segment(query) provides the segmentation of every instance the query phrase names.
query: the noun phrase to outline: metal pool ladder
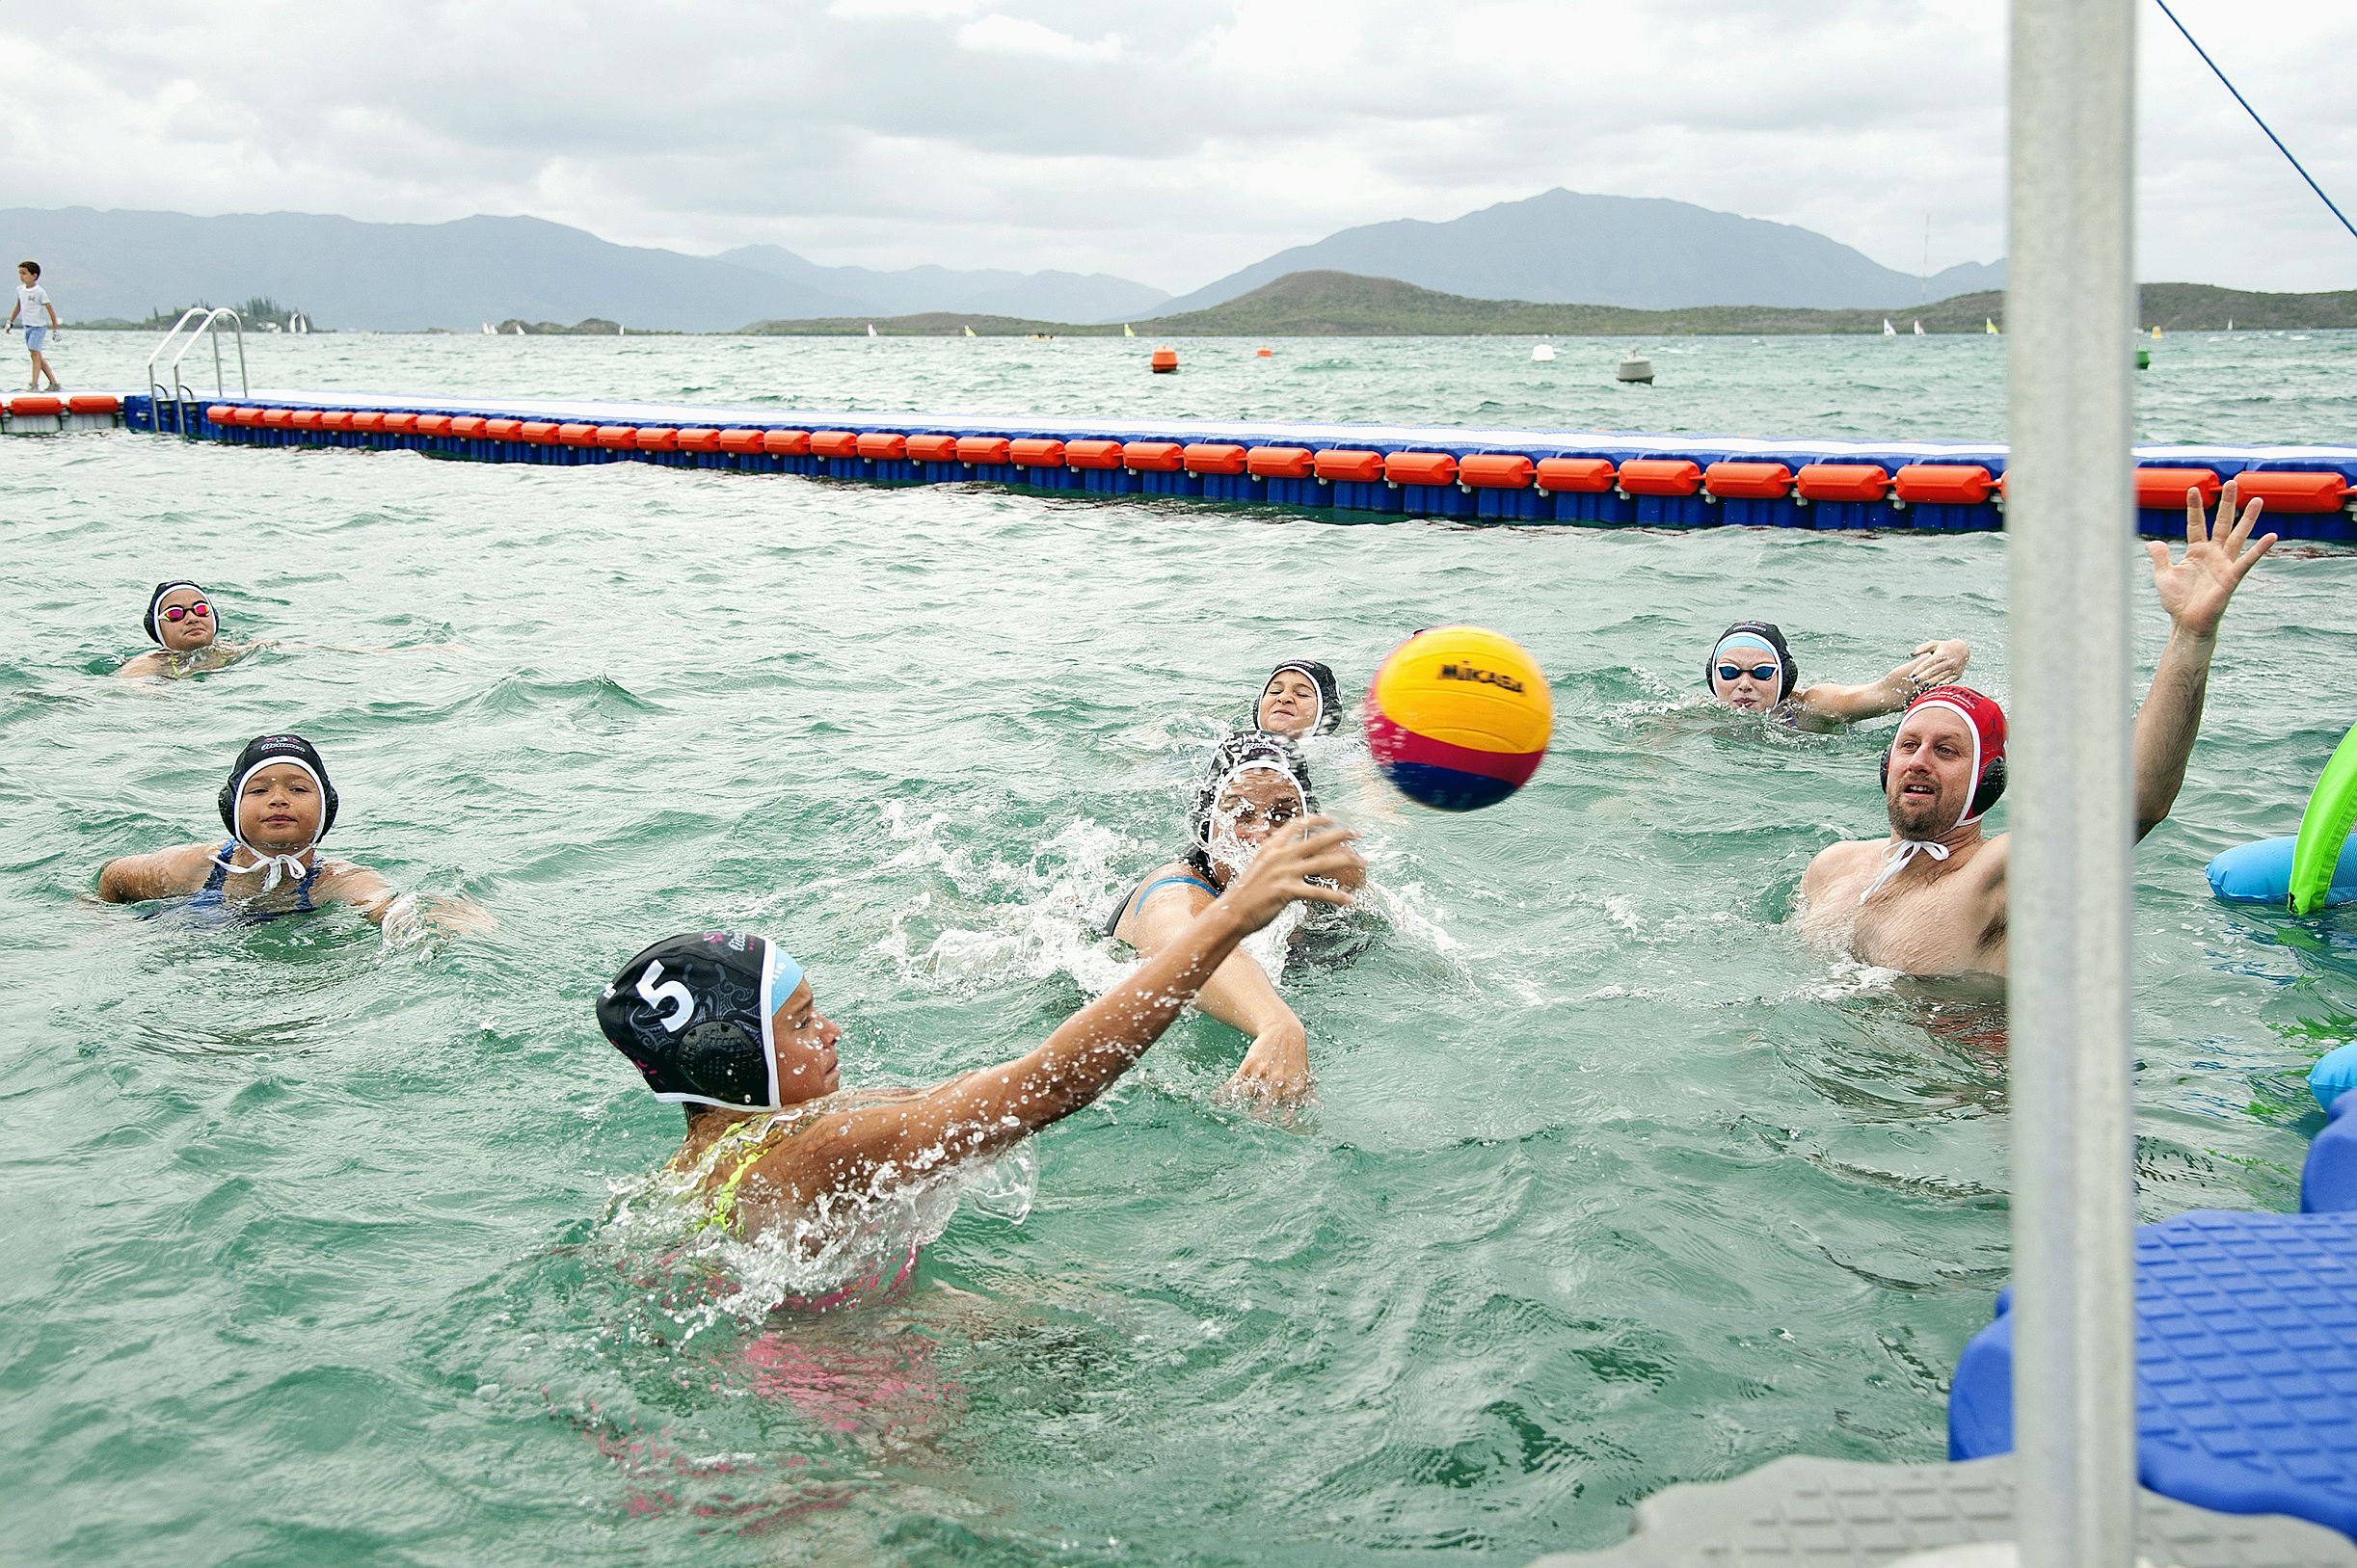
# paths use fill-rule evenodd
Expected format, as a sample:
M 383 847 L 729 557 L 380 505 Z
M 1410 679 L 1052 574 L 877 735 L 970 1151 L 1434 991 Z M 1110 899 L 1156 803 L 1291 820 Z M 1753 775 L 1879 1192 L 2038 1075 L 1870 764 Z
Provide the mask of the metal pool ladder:
M 168 430 L 165 413 L 168 404 L 172 411 L 170 429 L 192 440 L 195 437 L 193 414 L 197 396 L 181 377 L 181 364 L 201 340 L 211 342 L 216 377 L 216 395 L 227 398 L 226 378 L 217 327 L 224 319 L 233 328 L 240 381 L 240 397 L 251 397 L 242 339 L 242 319 L 234 308 L 193 306 L 184 311 L 147 361 L 147 388 L 151 403 L 153 430 L 160 435 Z M 177 344 L 178 352 L 159 374 L 158 361 Z

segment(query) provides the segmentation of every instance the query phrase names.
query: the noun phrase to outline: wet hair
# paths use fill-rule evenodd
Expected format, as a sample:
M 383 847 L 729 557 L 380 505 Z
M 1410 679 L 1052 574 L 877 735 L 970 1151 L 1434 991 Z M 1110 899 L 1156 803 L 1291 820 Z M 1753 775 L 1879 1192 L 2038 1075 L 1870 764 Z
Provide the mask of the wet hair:
M 1305 810 L 1315 814 L 1319 808 L 1308 769 L 1289 737 L 1253 729 L 1233 734 L 1219 744 L 1213 756 L 1205 781 L 1197 792 L 1189 813 L 1189 847 L 1185 857 L 1188 864 L 1208 879 L 1213 874 L 1210 853 L 1211 819 L 1222 790 L 1237 772 L 1247 767 L 1272 767 L 1282 770 L 1299 784 Z
M 19 270 L 29 271 L 37 280 L 41 275 L 41 266 L 36 261 L 28 259 L 18 262 Z

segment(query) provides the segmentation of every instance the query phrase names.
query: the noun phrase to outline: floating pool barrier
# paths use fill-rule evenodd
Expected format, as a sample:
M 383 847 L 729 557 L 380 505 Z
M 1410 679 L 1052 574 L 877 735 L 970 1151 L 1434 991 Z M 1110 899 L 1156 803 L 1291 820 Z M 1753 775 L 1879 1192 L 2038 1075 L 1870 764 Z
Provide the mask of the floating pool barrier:
M 2328 906 L 2357 902 L 2357 844 L 2350 836 L 2357 823 L 2357 726 L 2353 726 L 2331 756 L 2310 796 L 2297 837 L 2262 840 L 2229 849 L 2212 860 L 2206 873 L 2214 895 L 2224 900 L 2288 905 L 2293 914 L 2304 916 Z
M 78 392 L 74 393 L 21 393 L 0 399 L 0 434 L 13 435 L 51 434 L 66 431 L 116 428 L 123 423 L 123 396 L 111 392 Z
M 2007 451 L 1998 443 L 1823 441 L 1576 431 L 1212 420 L 1056 421 L 548 399 L 447 399 L 331 391 L 272 391 L 230 400 L 104 394 L 118 412 L 88 421 L 244 446 L 402 450 L 464 461 L 572 465 L 624 461 L 902 485 L 979 482 L 1044 492 L 1150 496 L 1471 521 L 1688 527 L 1727 525 L 1938 532 L 2001 529 Z M 2357 542 L 2357 446 L 2166 446 L 2139 447 L 2135 495 L 2139 530 L 2158 537 L 2180 530 L 2188 488 L 2213 503 L 2226 479 L 2266 503 L 2266 526 L 2288 540 Z M 18 420 L 12 412 L 0 431 L 61 429 L 46 412 Z

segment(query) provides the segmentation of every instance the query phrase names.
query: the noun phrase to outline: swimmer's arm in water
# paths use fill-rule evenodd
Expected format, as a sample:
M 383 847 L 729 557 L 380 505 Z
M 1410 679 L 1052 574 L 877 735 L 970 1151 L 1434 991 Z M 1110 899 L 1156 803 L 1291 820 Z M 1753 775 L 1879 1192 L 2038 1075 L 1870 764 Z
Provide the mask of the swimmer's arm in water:
M 2171 622 L 2170 634 L 2134 727 L 2133 760 L 2137 838 L 2141 839 L 2167 817 L 2182 785 L 2204 710 L 2208 678 L 2222 615 L 2240 582 L 2278 541 L 2272 532 L 2252 543 L 2250 533 L 2263 511 L 2263 499 L 2238 510 L 2236 484 L 2230 480 L 2221 494 L 2214 527 L 2204 512 L 2198 491 L 2187 492 L 2184 559 L 2174 562 L 2166 543 L 2147 542 L 2156 594 Z
M 170 850 L 118 858 L 104 863 L 99 871 L 96 895 L 102 902 L 134 903 L 185 895 L 201 888 L 216 846 L 194 844 Z
M 1265 969 L 1247 953 L 1230 953 L 1196 994 L 1194 1004 L 1202 1013 L 1249 1036 L 1252 1042 L 1230 1085 L 1241 1092 L 1289 1098 L 1305 1093 L 1312 1083 L 1305 1029 L 1272 983 Z M 1214 902 L 1212 895 L 1199 888 L 1181 886 L 1148 901 L 1126 917 L 1120 934 L 1141 956 L 1152 958 L 1185 940 L 1196 917 Z
M 1911 658 L 1876 681 L 1848 686 L 1823 682 L 1804 689 L 1794 700 L 1801 716 L 1843 724 L 1852 724 L 1900 711 L 1917 693 L 1930 686 L 1952 682 L 1962 675 L 1969 660 L 1969 645 L 1959 638 L 1919 644 Z
M 352 905 L 362 917 L 380 927 L 414 911 L 428 923 L 452 934 L 478 934 L 496 929 L 497 921 L 487 912 L 465 898 L 436 899 L 399 892 L 377 872 L 344 861 L 324 862 L 314 891 L 317 902 L 340 902 Z
M 860 1189 L 874 1181 L 906 1181 L 970 1158 L 990 1156 L 1089 1104 L 1142 1055 L 1244 938 L 1263 928 L 1296 898 L 1341 904 L 1348 896 L 1329 885 L 1358 858 L 1349 845 L 1355 834 L 1324 817 L 1309 817 L 1300 836 L 1271 840 L 1224 893 L 1192 922 L 1188 935 L 1066 1021 L 1039 1047 L 1022 1057 L 945 1082 L 913 1102 L 855 1108 L 826 1116 L 761 1157 L 760 1174 L 808 1201 L 819 1193 Z

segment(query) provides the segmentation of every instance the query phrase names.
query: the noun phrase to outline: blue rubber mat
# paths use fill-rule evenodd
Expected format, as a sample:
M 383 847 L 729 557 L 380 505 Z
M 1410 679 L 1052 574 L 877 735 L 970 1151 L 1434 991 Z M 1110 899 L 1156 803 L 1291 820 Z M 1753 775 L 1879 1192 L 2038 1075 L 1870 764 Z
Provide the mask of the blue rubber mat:
M 2357 1212 L 2287 1214 L 2196 1211 L 2138 1230 L 2136 1245 L 2136 1355 L 2140 1480 L 2153 1491 L 2210 1509 L 2234 1513 L 2280 1513 L 2313 1521 L 2357 1539 Z M 1950 1456 L 1956 1460 L 1988 1456 L 2012 1449 L 2013 1322 L 2009 1290 L 1998 1299 L 1998 1318 L 1969 1342 L 1958 1363 L 1949 1404 Z

